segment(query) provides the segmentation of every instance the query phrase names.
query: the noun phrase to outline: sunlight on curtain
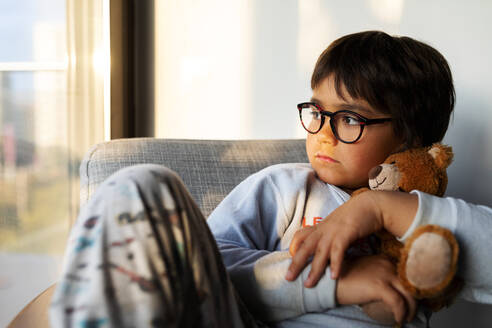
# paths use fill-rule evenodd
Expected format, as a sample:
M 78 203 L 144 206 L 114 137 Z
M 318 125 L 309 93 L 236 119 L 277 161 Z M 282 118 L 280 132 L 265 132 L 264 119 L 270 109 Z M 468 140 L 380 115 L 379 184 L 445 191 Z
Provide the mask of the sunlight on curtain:
M 71 161 L 77 171 L 73 174 L 78 177 L 78 167 L 86 151 L 93 145 L 104 140 L 109 133 L 105 133 L 105 105 L 107 107 L 109 83 L 108 79 L 109 65 L 109 44 L 107 27 L 110 15 L 107 11 L 109 0 L 93 0 L 87 1 L 67 0 L 67 19 L 68 43 L 67 47 L 68 59 L 67 81 L 68 93 L 68 138 Z M 71 200 L 73 208 L 78 208 L 79 200 L 79 182 L 78 180 L 71 185 Z M 75 219 L 76 212 L 70 219 Z

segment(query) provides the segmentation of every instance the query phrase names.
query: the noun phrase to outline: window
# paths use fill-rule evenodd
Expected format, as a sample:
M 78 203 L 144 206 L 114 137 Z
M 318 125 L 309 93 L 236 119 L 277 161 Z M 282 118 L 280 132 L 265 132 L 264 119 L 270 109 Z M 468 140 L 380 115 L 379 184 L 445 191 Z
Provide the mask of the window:
M 0 326 L 5 326 L 33 298 L 57 280 L 69 228 L 77 213 L 79 192 L 78 167 L 84 152 L 93 144 L 104 139 L 104 94 L 107 87 L 107 60 L 104 18 L 106 1 L 46 0 L 20 0 L 0 2 L 0 96 L 0 268 Z

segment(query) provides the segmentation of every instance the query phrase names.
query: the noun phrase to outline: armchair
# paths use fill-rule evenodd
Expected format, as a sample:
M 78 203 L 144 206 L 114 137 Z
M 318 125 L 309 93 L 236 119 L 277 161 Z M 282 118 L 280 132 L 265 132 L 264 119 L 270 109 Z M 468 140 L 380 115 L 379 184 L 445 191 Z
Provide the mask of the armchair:
M 115 140 L 98 144 L 92 147 L 86 154 L 80 165 L 80 206 L 85 205 L 100 183 L 113 173 L 124 167 L 142 163 L 151 163 L 164 165 L 178 173 L 206 218 L 220 201 L 241 181 L 251 174 L 267 166 L 278 163 L 299 162 L 307 162 L 304 144 L 304 140 L 239 140 L 235 141 L 217 140 L 187 140 L 142 138 Z M 48 311 L 55 285 L 52 285 L 32 301 L 13 319 L 7 328 L 34 327 L 49 327 Z

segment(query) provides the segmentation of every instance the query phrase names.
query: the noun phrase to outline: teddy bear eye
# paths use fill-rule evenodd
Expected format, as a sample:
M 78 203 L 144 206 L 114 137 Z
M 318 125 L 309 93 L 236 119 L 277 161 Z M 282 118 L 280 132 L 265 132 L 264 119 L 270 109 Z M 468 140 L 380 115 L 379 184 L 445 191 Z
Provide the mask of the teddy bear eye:
M 393 161 L 389 164 L 393 164 L 392 165 L 397 163 L 395 162 L 397 161 Z

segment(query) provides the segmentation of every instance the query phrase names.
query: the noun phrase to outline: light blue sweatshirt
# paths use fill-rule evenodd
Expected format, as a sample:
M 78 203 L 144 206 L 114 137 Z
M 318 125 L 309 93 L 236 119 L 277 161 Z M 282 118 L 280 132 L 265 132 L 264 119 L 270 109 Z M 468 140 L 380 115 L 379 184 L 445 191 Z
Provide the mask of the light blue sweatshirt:
M 337 307 L 335 298 L 336 282 L 330 278 L 329 267 L 315 288 L 304 288 L 303 284 L 310 270 L 310 265 L 306 267 L 298 278 L 293 282 L 285 281 L 285 275 L 291 260 L 288 249 L 295 232 L 300 229 L 304 218 L 308 222 L 325 217 L 335 209 L 349 199 L 349 195 L 339 188 L 325 183 L 318 179 L 310 164 L 280 164 L 269 167 L 249 177 L 237 186 L 219 205 L 207 220 L 217 243 L 227 269 L 234 285 L 250 310 L 256 317 L 276 327 L 382 327 L 365 315 L 358 306 L 349 306 Z M 457 225 L 457 219 L 450 219 L 447 226 L 429 202 L 433 202 L 437 198 L 418 192 L 419 198 L 419 210 L 413 224 L 406 235 L 410 234 L 418 225 L 426 223 L 440 223 L 455 232 Z M 488 278 L 485 284 L 471 290 L 464 289 L 468 299 L 492 302 L 492 278 Z M 423 313 L 419 312 L 414 321 L 404 327 L 423 327 L 425 320 Z M 492 272 L 492 264 L 488 264 L 488 272 Z M 492 218 L 492 211 L 484 213 Z

